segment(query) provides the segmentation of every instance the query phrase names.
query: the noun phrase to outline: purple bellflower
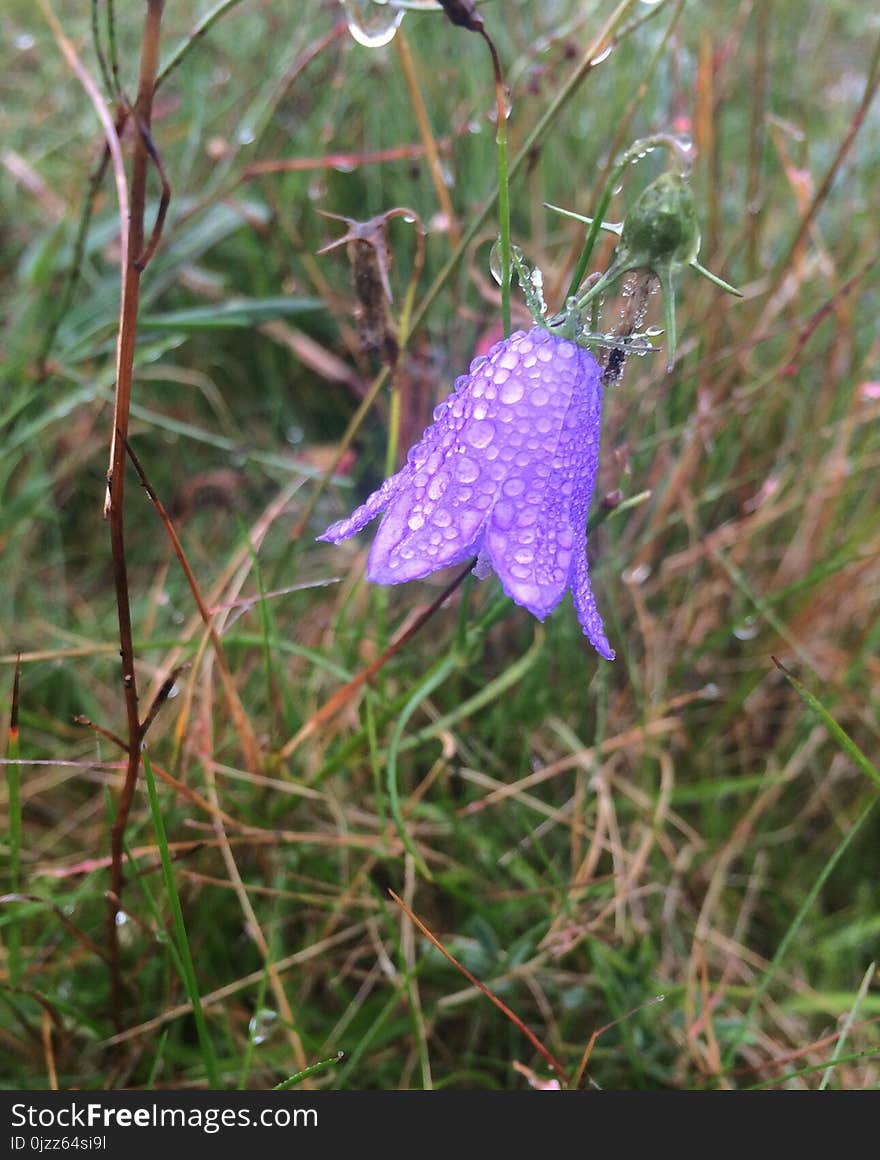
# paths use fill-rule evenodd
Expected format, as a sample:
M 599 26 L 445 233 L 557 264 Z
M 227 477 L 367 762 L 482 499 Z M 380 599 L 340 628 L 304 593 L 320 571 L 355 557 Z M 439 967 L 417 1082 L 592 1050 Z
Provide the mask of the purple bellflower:
M 472 362 L 469 372 L 456 380 L 453 393 L 435 409 L 433 422 L 408 454 L 406 463 L 346 519 L 334 523 L 318 539 L 338 543 L 356 534 L 380 513 L 385 512 L 367 559 L 367 579 L 376 584 L 394 584 L 422 578 L 476 555 L 475 574 L 482 579 L 494 569 L 507 595 L 542 621 L 557 605 L 570 587 L 581 628 L 597 652 L 606 659 L 614 659 L 591 589 L 585 543 L 587 518 L 594 486 L 599 452 L 602 398 L 602 369 L 592 354 L 580 346 L 539 326 L 515 333 Z

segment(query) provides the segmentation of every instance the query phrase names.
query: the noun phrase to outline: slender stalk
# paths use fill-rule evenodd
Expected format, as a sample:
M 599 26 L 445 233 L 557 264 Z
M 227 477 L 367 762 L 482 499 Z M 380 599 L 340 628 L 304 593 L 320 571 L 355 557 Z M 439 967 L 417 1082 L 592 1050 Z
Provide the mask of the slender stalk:
M 611 44 L 615 43 L 622 22 L 635 5 L 635 0 L 622 0 L 587 49 L 579 65 L 539 119 L 509 164 L 508 180 L 512 181 L 531 155 L 547 131 L 573 96 L 594 66 L 593 62 Z M 431 306 L 462 259 L 468 247 L 484 225 L 500 195 L 500 190 L 496 187 L 490 194 L 482 208 L 475 213 L 463 234 L 459 245 L 428 289 L 412 319 L 411 332 L 416 330 L 426 316 Z
M 745 266 L 747 279 L 755 279 L 758 271 L 758 253 L 761 210 L 761 187 L 765 130 L 766 100 L 768 69 L 768 34 L 770 14 L 770 0 L 759 0 L 757 7 L 757 16 L 753 95 L 749 135 L 749 146 L 746 188 L 746 214 L 747 226 Z
M 644 70 L 641 80 L 626 109 L 617 122 L 614 138 L 608 150 L 608 158 L 596 184 L 596 190 L 607 192 L 602 202 L 607 208 L 618 182 L 612 179 L 612 167 L 629 132 L 631 124 L 647 93 L 660 61 L 664 57 L 669 40 L 678 23 L 686 0 L 678 0 L 661 41 Z M 575 294 L 582 280 L 600 227 L 591 228 L 589 245 L 585 244 L 578 263 L 577 272 L 573 275 L 568 294 Z M 604 211 L 595 215 L 600 222 L 604 215 Z
M 419 132 L 433 185 L 441 210 L 447 221 L 447 229 L 450 243 L 454 250 L 459 244 L 459 231 L 448 189 L 445 182 L 436 142 L 419 87 L 411 51 L 401 28 L 395 37 L 395 41 L 403 70 L 407 88 L 419 128 Z
M 133 136 L 133 156 L 130 186 L 130 205 L 126 260 L 123 270 L 122 304 L 117 349 L 117 375 L 105 511 L 109 524 L 122 668 L 122 679 L 126 718 L 127 758 L 125 777 L 111 833 L 111 876 L 108 923 L 111 969 L 111 1011 L 115 1027 L 121 1029 L 123 990 L 117 920 L 123 888 L 124 834 L 135 791 L 140 765 L 142 732 L 139 715 L 125 544 L 124 497 L 126 443 L 128 432 L 142 265 L 139 261 L 144 248 L 144 222 L 147 176 L 150 163 L 148 141 L 159 54 L 160 30 L 164 0 L 147 0 L 141 51 L 139 84 L 133 112 L 136 130 Z
M 7 738 L 8 845 L 9 849 L 8 880 L 8 892 L 14 896 L 19 892 L 21 884 L 20 866 L 21 844 L 21 816 L 19 748 L 19 702 L 21 655 L 19 654 L 15 665 L 10 716 Z M 8 979 L 12 987 L 19 987 L 21 979 L 21 925 L 13 919 L 10 925 L 6 944 Z
M 146 783 L 162 871 L 172 915 L 172 922 L 177 952 L 183 975 L 183 983 L 192 1006 L 192 1010 L 209 1084 L 212 1090 L 220 1090 L 220 1077 L 210 1035 L 208 1031 L 179 896 L 176 886 L 169 848 L 155 782 L 149 760 L 145 754 Z
M 158 89 L 188 54 L 222 16 L 238 4 L 242 0 L 221 0 L 218 4 L 201 18 L 192 29 L 189 35 L 176 49 L 156 77 L 155 88 Z
M 493 42 L 483 28 L 481 33 L 491 53 L 495 86 L 497 131 L 496 136 L 498 176 L 498 200 L 499 240 L 501 256 L 501 305 L 503 330 L 506 338 L 511 333 L 511 275 L 512 271 L 509 188 L 507 120 L 508 108 L 499 56 Z
M 389 889 L 388 894 L 420 931 L 460 973 L 501 1011 L 528 1040 L 531 1045 L 544 1059 L 556 1074 L 562 1083 L 567 1085 L 568 1078 L 564 1068 L 536 1036 L 512 1010 L 447 950 L 440 941 L 393 890 Z

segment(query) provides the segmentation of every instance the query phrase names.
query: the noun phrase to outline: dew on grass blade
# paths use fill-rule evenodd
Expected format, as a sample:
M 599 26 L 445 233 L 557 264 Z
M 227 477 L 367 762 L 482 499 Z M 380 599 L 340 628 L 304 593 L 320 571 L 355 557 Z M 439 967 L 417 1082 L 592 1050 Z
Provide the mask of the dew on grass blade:
M 622 578 L 625 584 L 639 585 L 644 584 L 648 579 L 652 572 L 651 566 L 647 564 L 640 564 L 630 569 L 626 569 L 622 574 Z
M 747 641 L 754 639 L 758 635 L 759 629 L 759 625 L 754 615 L 747 616 L 733 628 L 733 634 L 738 640 Z
M 248 1028 L 251 1041 L 255 1046 L 266 1042 L 273 1032 L 278 1019 L 278 1013 L 272 1009 L 260 1007 L 249 1020 Z
M 378 48 L 383 47 L 392 41 L 403 19 L 404 10 L 389 4 L 380 4 L 372 0 L 340 0 L 350 34 L 357 43 L 367 48 Z

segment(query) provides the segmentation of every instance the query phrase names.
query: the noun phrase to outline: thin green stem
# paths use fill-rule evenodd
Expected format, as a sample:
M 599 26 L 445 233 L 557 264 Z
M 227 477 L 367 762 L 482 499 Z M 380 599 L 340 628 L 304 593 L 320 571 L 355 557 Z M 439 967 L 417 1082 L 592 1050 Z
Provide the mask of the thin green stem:
M 401 806 L 398 779 L 397 758 L 408 722 L 418 708 L 453 672 L 459 660 L 453 653 L 442 659 L 419 684 L 404 705 L 396 723 L 388 748 L 386 774 L 386 783 L 390 810 L 403 845 L 412 856 L 421 874 L 431 881 L 432 876 L 407 829 Z
M 143 763 L 153 825 L 166 889 L 171 910 L 175 944 L 183 974 L 182 980 L 191 1004 L 208 1080 L 213 1091 L 221 1088 L 218 1068 L 203 1009 L 179 895 L 177 890 L 165 828 L 154 777 L 148 753 L 144 750 Z
M 91 0 L 91 27 L 93 46 L 98 62 L 99 68 L 106 92 L 112 95 L 113 89 L 111 73 L 103 47 L 99 19 L 98 8 L 99 0 Z
M 548 130 L 571 99 L 594 66 L 593 61 L 608 45 L 613 43 L 622 22 L 635 5 L 636 0 L 621 0 L 569 79 L 536 123 L 508 167 L 508 181 L 512 182 Z M 500 190 L 496 187 L 489 195 L 483 206 L 475 213 L 463 234 L 459 245 L 439 272 L 428 289 L 412 319 L 411 332 L 416 330 L 443 289 L 452 273 L 456 269 L 474 238 L 478 235 L 495 206 Z
M 20 787 L 20 747 L 19 724 L 20 654 L 15 668 L 7 748 L 7 802 L 9 862 L 9 892 L 14 895 L 19 892 L 21 884 L 21 853 L 22 821 Z M 13 987 L 19 987 L 21 980 L 21 925 L 13 918 L 10 924 L 7 942 L 7 962 L 9 983 Z
M 176 48 L 167 62 L 163 65 L 156 79 L 157 90 L 181 63 L 198 42 L 224 14 L 237 5 L 242 0 L 221 0 L 218 4 L 198 21 L 191 31 L 188 37 Z
M 609 173 L 595 214 L 592 218 L 588 233 L 569 286 L 567 297 L 575 295 L 582 282 L 600 230 L 603 228 L 605 215 L 615 191 L 627 166 L 641 155 L 659 145 L 668 147 L 681 155 L 682 147 L 678 139 L 668 133 L 658 133 L 635 141 L 621 156 Z
M 512 326 L 511 319 L 511 245 L 510 222 L 509 189 L 507 169 L 507 135 L 505 122 L 501 120 L 498 127 L 497 142 L 499 193 L 498 201 L 499 213 L 499 233 L 501 257 L 501 300 L 502 322 L 505 338 L 510 335 Z
M 501 261 L 501 301 L 502 321 L 504 336 L 509 337 L 511 330 L 511 278 L 512 270 L 511 245 L 507 123 L 508 109 L 500 60 L 494 42 L 482 27 L 480 32 L 490 51 L 494 76 L 496 103 L 496 136 L 498 179 L 499 242 Z
M 768 967 L 761 978 L 750 1003 L 731 1039 L 724 1060 L 724 1067 L 730 1067 L 738 1047 L 747 1033 L 755 1014 L 794 938 L 829 877 L 865 823 L 877 802 L 874 798 L 846 834 L 824 866 L 803 901 L 781 941 Z

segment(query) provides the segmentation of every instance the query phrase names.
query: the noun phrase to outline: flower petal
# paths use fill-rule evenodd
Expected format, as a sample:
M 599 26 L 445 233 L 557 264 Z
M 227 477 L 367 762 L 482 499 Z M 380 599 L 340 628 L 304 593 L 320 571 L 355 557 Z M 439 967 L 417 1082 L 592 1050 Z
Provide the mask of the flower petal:
M 592 492 L 598 454 L 601 407 L 601 370 L 590 354 L 550 335 L 535 340 L 535 356 L 524 380 L 525 389 L 506 443 L 516 452 L 492 514 L 485 542 L 493 564 L 508 595 L 542 620 L 559 603 L 573 576 L 576 543 L 583 532 Z
M 385 480 L 381 487 L 375 491 L 348 518 L 332 523 L 316 540 L 337 544 L 355 535 L 383 510 L 406 483 L 407 467 L 404 467 L 401 471 Z
M 454 490 L 428 512 L 414 516 L 409 494 L 401 494 L 391 505 L 383 518 L 368 556 L 366 574 L 371 583 L 394 584 L 425 577 L 438 570 L 461 562 L 478 553 L 486 514 L 466 505 L 456 505 Z
M 615 652 L 610 646 L 604 631 L 602 619 L 596 606 L 590 582 L 587 557 L 585 549 L 577 558 L 572 587 L 573 599 L 578 618 L 584 633 L 598 653 L 609 661 L 615 659 Z
M 367 578 L 374 583 L 392 584 L 422 578 L 441 568 L 456 564 L 479 551 L 485 526 L 506 469 L 497 456 L 502 433 L 493 417 L 493 362 L 491 357 L 474 360 L 469 374 L 456 380 L 455 390 L 434 412 L 435 421 L 408 454 L 405 480 L 391 500 L 368 557 Z

